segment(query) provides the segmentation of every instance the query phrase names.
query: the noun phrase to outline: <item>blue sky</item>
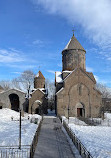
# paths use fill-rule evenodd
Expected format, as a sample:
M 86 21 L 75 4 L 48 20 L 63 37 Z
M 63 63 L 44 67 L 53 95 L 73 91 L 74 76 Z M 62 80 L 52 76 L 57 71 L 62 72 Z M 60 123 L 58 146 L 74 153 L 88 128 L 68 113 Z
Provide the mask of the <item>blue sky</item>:
M 25 70 L 30 69 L 37 73 L 40 65 L 40 69 L 45 77 L 51 80 L 54 80 L 54 71 L 62 71 L 62 58 L 61 53 L 65 46 L 68 42 L 72 36 L 72 30 L 74 26 L 75 32 L 75 36 L 79 41 L 86 51 L 86 65 L 87 71 L 93 72 L 98 82 L 102 82 L 111 88 L 111 12 L 110 8 L 111 4 L 110 0 L 93 0 L 92 2 L 88 0 L 61 0 L 63 1 L 57 0 L 1 0 L 0 3 L 0 75 L 0 80 L 10 80 L 18 76 Z

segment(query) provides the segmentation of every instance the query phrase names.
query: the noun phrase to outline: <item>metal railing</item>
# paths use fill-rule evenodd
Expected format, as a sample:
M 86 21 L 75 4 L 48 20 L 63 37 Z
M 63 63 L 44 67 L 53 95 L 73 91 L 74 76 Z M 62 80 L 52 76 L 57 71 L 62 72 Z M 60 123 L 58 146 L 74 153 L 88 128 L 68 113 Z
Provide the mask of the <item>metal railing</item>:
M 39 124 L 36 132 L 33 139 L 30 150 L 30 158 L 33 158 L 36 146 L 38 141 L 38 137 L 40 132 L 42 121 L 42 119 Z
M 33 158 L 36 146 L 38 141 L 38 137 L 39 135 L 42 122 L 42 119 L 39 124 L 35 134 L 31 145 L 21 145 L 21 149 L 18 148 L 20 147 L 16 145 L 12 146 L 0 146 L 0 158 Z
M 29 158 L 30 156 L 30 145 L 22 145 L 21 147 L 21 151 L 18 146 L 0 146 L 0 158 Z
M 96 119 L 98 118 L 94 119 L 96 118 L 89 118 L 79 117 L 78 119 L 85 122 L 87 124 L 91 126 L 94 126 L 101 125 L 102 121 L 101 118 Z
M 67 132 L 73 143 L 75 145 L 79 152 L 82 158 L 93 158 L 91 155 L 84 146 L 81 142 L 77 137 L 73 131 L 69 128 L 65 121 L 63 121 L 63 126 Z

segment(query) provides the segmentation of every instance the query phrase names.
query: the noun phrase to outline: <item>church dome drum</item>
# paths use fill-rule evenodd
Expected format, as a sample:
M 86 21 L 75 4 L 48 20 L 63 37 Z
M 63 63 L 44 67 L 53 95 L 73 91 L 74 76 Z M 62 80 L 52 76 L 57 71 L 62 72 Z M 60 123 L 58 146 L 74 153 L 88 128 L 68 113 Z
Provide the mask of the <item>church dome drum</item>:
M 79 66 L 84 69 L 86 69 L 85 66 L 85 55 L 86 51 L 85 50 L 78 41 L 75 37 L 73 33 L 73 35 L 72 38 L 70 40 L 63 51 L 62 52 L 62 63 L 63 71 L 67 70 L 72 71 L 78 66 Z

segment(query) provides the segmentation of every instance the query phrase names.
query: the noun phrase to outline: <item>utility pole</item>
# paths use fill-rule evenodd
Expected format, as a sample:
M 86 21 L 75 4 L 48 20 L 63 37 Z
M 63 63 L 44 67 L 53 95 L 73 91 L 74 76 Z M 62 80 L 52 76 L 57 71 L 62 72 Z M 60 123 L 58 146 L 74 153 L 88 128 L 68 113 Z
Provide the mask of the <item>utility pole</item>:
M 19 126 L 19 148 L 21 151 L 21 110 L 20 108 L 20 113 Z

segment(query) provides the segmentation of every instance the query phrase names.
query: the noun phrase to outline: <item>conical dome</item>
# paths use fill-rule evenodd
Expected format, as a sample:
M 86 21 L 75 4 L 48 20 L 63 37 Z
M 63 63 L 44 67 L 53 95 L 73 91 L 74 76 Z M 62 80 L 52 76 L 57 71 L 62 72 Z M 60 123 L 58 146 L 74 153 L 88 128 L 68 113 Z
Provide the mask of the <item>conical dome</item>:
M 40 70 L 35 77 L 36 78 L 37 77 L 45 79 L 42 73 L 41 72 Z
M 66 46 L 63 51 L 66 50 L 84 50 L 82 51 L 87 52 L 85 50 L 79 42 L 74 35 L 72 37 Z

